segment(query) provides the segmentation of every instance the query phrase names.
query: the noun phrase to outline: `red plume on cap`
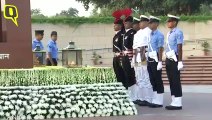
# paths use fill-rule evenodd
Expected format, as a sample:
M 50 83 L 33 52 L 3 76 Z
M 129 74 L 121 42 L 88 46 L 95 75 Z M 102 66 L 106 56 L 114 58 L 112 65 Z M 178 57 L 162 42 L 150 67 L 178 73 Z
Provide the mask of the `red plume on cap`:
M 122 12 L 125 17 L 124 21 L 127 22 L 127 21 L 132 22 L 133 22 L 133 17 L 131 16 L 132 12 L 133 11 L 129 8 L 125 9 L 123 9 Z
M 131 16 L 132 12 L 133 11 L 129 8 L 125 9 L 123 9 L 122 12 L 124 16 L 125 14 L 125 17 L 127 17 Z
M 122 24 L 123 22 L 121 18 L 122 14 L 123 16 L 122 10 L 116 10 L 118 11 L 114 11 L 112 14 L 113 17 L 115 18 L 114 23 L 115 24 Z

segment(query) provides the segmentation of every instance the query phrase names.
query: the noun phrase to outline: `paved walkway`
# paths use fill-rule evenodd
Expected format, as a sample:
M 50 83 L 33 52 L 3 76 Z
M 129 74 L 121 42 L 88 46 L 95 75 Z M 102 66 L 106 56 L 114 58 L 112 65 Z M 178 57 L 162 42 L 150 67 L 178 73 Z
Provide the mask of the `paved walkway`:
M 159 108 L 155 109 L 146 107 L 137 107 L 138 109 L 138 113 L 140 113 L 136 116 L 118 116 L 114 117 L 94 118 L 87 118 L 69 119 L 72 120 L 212 120 L 212 86 L 183 86 L 184 95 L 183 100 L 183 110 L 177 111 L 168 111 L 164 109 L 166 108 Z M 171 98 L 169 92 L 168 86 L 166 86 L 165 89 L 166 92 L 165 97 L 165 105 L 166 105 L 170 104 L 170 100 Z

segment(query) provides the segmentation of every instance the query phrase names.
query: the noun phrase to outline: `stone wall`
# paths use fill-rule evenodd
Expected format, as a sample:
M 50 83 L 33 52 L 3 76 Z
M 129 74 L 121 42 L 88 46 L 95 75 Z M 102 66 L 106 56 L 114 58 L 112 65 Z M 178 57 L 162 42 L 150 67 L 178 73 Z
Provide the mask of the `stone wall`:
M 113 28 L 113 24 L 85 24 L 77 26 L 73 26 L 58 24 L 60 25 L 46 24 L 32 24 L 32 32 L 36 29 L 41 29 L 45 30 L 45 36 L 43 40 L 44 46 L 46 46 L 49 39 L 50 39 L 50 35 L 51 31 L 55 30 L 58 31 L 58 45 L 60 49 L 61 49 L 67 46 L 69 41 L 74 41 L 77 47 L 82 48 L 88 50 L 83 52 L 83 64 L 85 64 L 92 65 L 92 61 L 91 59 L 92 53 L 94 50 L 103 57 L 102 61 L 104 65 L 111 65 L 112 61 L 112 56 L 113 56 L 111 48 L 112 48 L 112 38 L 114 34 Z M 212 47 L 212 35 L 211 31 L 212 25 L 212 21 L 207 21 L 209 22 L 193 22 L 195 23 L 181 22 L 179 23 L 179 27 L 184 33 L 185 40 L 184 51 L 184 57 L 192 55 L 203 55 L 203 54 L 201 46 L 201 41 L 208 40 Z M 164 33 L 165 37 L 168 30 L 165 24 L 161 24 L 159 29 Z M 32 35 L 34 39 L 34 31 Z M 108 49 L 103 49 L 103 48 L 107 48 Z

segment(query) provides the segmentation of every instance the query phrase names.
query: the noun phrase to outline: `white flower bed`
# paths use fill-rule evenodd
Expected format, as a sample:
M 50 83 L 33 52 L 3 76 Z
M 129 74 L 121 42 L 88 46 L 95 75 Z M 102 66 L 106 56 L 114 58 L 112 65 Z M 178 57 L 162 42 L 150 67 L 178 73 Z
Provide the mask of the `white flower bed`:
M 16 87 L 0 87 L 0 118 L 16 118 L 25 120 L 26 119 L 36 119 L 65 118 L 88 117 L 111 116 L 124 115 L 134 115 L 138 113 L 133 103 L 129 101 L 128 96 L 125 89 L 121 84 L 117 83 L 112 83 L 110 84 L 104 84 L 82 85 L 60 86 L 44 86 Z

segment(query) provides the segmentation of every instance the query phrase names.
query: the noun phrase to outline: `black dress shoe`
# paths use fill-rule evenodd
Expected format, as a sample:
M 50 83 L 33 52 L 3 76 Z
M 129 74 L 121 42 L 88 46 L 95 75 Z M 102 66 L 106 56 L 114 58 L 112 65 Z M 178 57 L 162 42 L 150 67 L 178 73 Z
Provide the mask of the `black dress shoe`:
M 155 103 L 150 103 L 149 106 L 151 108 L 159 108 L 163 107 L 163 105 L 153 104 Z
M 171 106 L 172 105 L 164 107 L 168 110 L 182 110 L 182 105 L 181 107 Z
M 135 100 L 137 101 L 133 101 L 134 104 L 138 104 L 139 100 Z
M 149 102 L 145 101 L 140 101 L 139 99 L 138 105 L 141 106 L 148 106 L 149 104 Z

